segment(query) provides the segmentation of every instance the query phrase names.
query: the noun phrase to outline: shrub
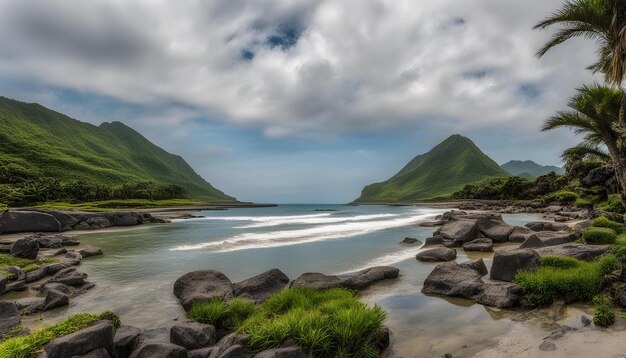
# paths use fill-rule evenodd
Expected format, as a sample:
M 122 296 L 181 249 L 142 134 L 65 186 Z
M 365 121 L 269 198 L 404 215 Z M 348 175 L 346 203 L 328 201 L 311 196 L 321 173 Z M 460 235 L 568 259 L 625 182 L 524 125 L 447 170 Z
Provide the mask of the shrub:
M 608 228 L 600 227 L 590 227 L 582 231 L 581 239 L 588 244 L 611 244 L 615 243 L 617 236 L 613 230 Z
M 575 202 L 580 199 L 580 197 L 577 193 L 570 191 L 561 191 L 551 194 L 546 197 L 546 201 L 557 201 L 563 204 L 571 204 Z
M 580 261 L 574 258 L 569 257 L 555 256 L 545 256 L 541 258 L 541 266 L 545 266 L 559 268 L 564 269 L 578 267 Z
M 113 313 L 108 311 L 100 314 L 76 314 L 61 322 L 49 327 L 40 329 L 29 334 L 29 335 L 10 338 L 0 344 L 0 357 L 7 358 L 28 358 L 37 357 L 43 347 L 50 342 L 59 337 L 74 333 L 87 327 L 99 320 L 107 319 L 112 321 L 114 327 L 120 327 L 120 322 L 119 317 Z
M 545 263 L 542 258 L 542 264 L 536 272 L 524 271 L 518 272 L 514 279 L 515 283 L 522 287 L 526 301 L 531 306 L 549 305 L 558 296 L 565 296 L 580 301 L 589 301 L 601 291 L 604 283 L 603 276 L 616 268 L 618 261 L 614 255 L 607 255 L 590 263 L 578 259 L 575 266 L 568 260 L 547 259 Z M 572 266 L 563 268 L 562 266 Z
M 594 313 L 593 322 L 597 325 L 603 327 L 607 327 L 611 325 L 615 322 L 615 317 L 613 309 L 609 299 L 603 295 L 599 295 L 593 298 L 594 308 Z
M 623 205 L 619 196 L 619 194 L 611 194 L 609 195 L 608 196 L 607 201 L 600 205 L 599 204 L 599 209 L 610 212 L 619 213 L 625 213 L 626 211 Z
M 598 227 L 602 227 L 612 229 L 615 233 L 615 234 L 619 235 L 624 233 L 624 226 L 620 223 L 613 221 L 610 220 L 604 216 L 599 216 L 601 217 L 596 218 L 593 223 L 593 226 Z
M 255 306 L 249 301 L 235 299 L 226 305 L 223 300 L 217 299 L 194 304 L 189 312 L 189 316 L 195 320 L 229 327 L 245 333 L 250 337 L 249 344 L 253 349 L 262 349 L 277 347 L 287 339 L 293 339 L 308 352 L 309 356 L 316 357 L 338 356 L 343 357 L 378 357 L 379 353 L 376 346 L 377 335 L 385 318 L 385 313 L 379 306 L 369 307 L 358 300 L 353 292 L 338 288 L 321 292 L 311 288 L 294 288 L 281 291 L 271 296 L 261 305 Z
M 614 244 L 611 245 L 612 248 L 614 253 L 617 257 L 622 257 L 626 255 L 626 235 L 619 235 Z

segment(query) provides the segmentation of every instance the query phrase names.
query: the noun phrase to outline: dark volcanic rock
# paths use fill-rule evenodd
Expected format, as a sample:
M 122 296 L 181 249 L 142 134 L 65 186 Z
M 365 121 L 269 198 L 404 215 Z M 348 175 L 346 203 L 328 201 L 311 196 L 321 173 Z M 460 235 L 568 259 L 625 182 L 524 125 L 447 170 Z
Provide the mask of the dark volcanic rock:
M 450 261 L 455 259 L 457 254 L 456 250 L 444 247 L 439 247 L 430 249 L 420 252 L 416 255 L 416 260 L 424 262 L 433 262 Z
M 85 281 L 86 274 L 77 272 L 75 267 L 69 267 L 59 271 L 55 274 L 52 277 L 49 281 L 50 282 L 62 283 L 63 284 L 74 287 L 84 285 Z
M 570 243 L 557 246 L 552 246 L 536 249 L 537 253 L 541 256 L 564 256 L 571 257 L 587 261 L 589 261 L 606 254 L 612 253 L 611 247 Z
M 442 236 L 444 241 L 450 241 L 453 245 L 457 246 L 461 246 L 465 242 L 475 239 L 478 233 L 477 224 L 475 221 L 463 220 L 455 221 L 449 222 L 440 227 L 434 234 L 433 237 L 438 235 Z
M 327 275 L 320 273 L 303 273 L 291 283 L 290 287 L 309 287 L 314 288 L 319 290 L 323 290 L 336 287 L 341 287 L 342 281 L 339 277 L 335 276 Z
M 289 279 L 283 272 L 278 269 L 273 269 L 237 283 L 233 284 L 234 295 L 238 297 L 249 299 L 258 304 L 263 302 L 271 295 L 284 289 L 289 283 Z
M 482 287 L 481 274 L 477 271 L 467 266 L 460 265 L 454 262 L 440 264 L 436 266 L 426 279 L 423 286 L 422 292 L 426 294 L 435 294 L 449 296 L 455 296 L 469 298 L 476 296 L 482 292 Z
M 18 308 L 14 303 L 6 301 L 0 301 L 0 337 L 8 331 L 21 324 L 21 316 L 19 312 Z
M 11 247 L 10 254 L 15 257 L 25 259 L 36 259 L 39 252 L 39 242 L 31 237 L 26 237 L 16 240 Z
M 45 349 L 48 358 L 65 358 L 83 354 L 99 349 L 104 348 L 111 356 L 113 353 L 113 340 L 114 328 L 110 320 L 102 320 L 89 327 L 75 333 L 60 337 L 48 344 Z
M 488 306 L 500 308 L 509 308 L 517 306 L 519 303 L 523 293 L 522 288 L 512 283 L 499 281 L 483 280 L 482 292 L 473 299 L 478 303 Z
M 518 242 L 520 243 L 525 241 L 534 231 L 526 227 L 522 227 L 516 226 L 509 235 L 509 239 L 507 239 L 511 242 Z
M 552 222 L 544 222 L 540 221 L 538 222 L 530 222 L 525 225 L 525 226 L 534 231 L 563 231 L 569 228 L 569 226 L 565 224 Z
M 177 324 L 172 327 L 170 331 L 170 342 L 179 346 L 181 346 L 189 350 L 199 349 L 209 347 L 215 345 L 216 332 L 215 327 L 211 325 L 194 322 L 187 322 L 185 323 Z
M 399 268 L 388 266 L 379 266 L 366 269 L 359 272 L 353 276 L 344 280 L 341 285 L 347 289 L 356 290 L 361 290 L 366 288 L 378 281 L 397 278 L 399 274 Z
M 77 355 L 70 358 L 111 358 L 111 357 L 106 349 L 102 348 L 101 349 L 97 349 L 81 355 Z
M 208 348 L 204 348 L 191 351 L 188 352 L 188 358 L 207 358 L 211 356 L 212 352 L 217 350 L 217 348 L 213 347 L 206 347 Z
M 212 358 L 221 358 L 226 356 L 227 351 L 233 347 L 244 347 L 248 345 L 249 339 L 247 335 L 239 333 L 232 333 L 223 337 L 215 346 L 210 356 Z M 228 352 L 229 355 L 237 352 L 237 349 L 234 353 L 233 351 Z M 239 350 L 238 354 L 239 353 L 247 353 Z
M 136 327 L 121 325 L 116 331 L 114 337 L 114 347 L 117 358 L 128 358 L 138 345 L 139 340 L 140 330 Z
M 194 302 L 207 300 L 216 297 L 221 297 L 227 300 L 233 298 L 233 286 L 231 282 L 223 273 L 212 270 L 201 270 L 191 272 L 184 275 L 177 279 L 174 285 L 173 291 L 174 295 L 178 298 L 185 309 L 189 310 Z
M 524 249 L 532 249 L 544 247 L 547 245 L 539 238 L 539 236 L 535 234 L 531 234 L 519 247 L 519 248 Z
M 406 244 L 410 244 L 421 243 L 419 242 L 421 241 L 416 238 L 410 237 L 406 237 L 400 242 Z
M 481 274 L 481 276 L 487 275 L 488 274 L 488 270 L 482 258 L 477 258 L 479 259 L 475 259 L 464 262 L 459 265 L 470 268 L 476 271 Z
M 38 232 L 57 232 L 61 231 L 61 226 L 58 220 L 53 216 L 48 214 L 35 211 L 25 211 L 7 210 L 0 214 L 0 233 Z
M 100 248 L 92 247 L 86 247 L 84 248 L 83 248 L 78 251 L 79 253 L 83 258 L 86 257 L 101 255 L 103 254 L 103 252 Z
M 45 299 L 42 309 L 44 311 L 68 305 L 69 303 L 69 296 L 65 293 L 55 290 L 48 290 Z
M 467 251 L 490 252 L 493 251 L 493 243 L 491 239 L 485 238 L 479 238 L 463 244 L 463 248 L 466 252 Z
M 50 235 L 44 236 L 36 235 L 30 236 L 39 242 L 39 248 L 61 248 L 67 246 L 75 246 L 80 244 L 80 242 L 74 238 L 64 235 L 59 234 L 55 235 Z
M 188 358 L 188 353 L 186 349 L 182 347 L 169 343 L 155 342 L 145 341 L 131 354 L 130 358 Z
M 500 249 L 495 251 L 490 274 L 491 279 L 505 281 L 512 281 L 516 273 L 521 270 L 534 270 L 538 268 L 540 261 L 540 257 L 538 253 L 531 249 Z
M 514 229 L 514 227 L 504 222 L 499 215 L 497 217 L 493 217 L 487 216 L 483 218 L 477 220 L 478 230 L 486 237 L 496 242 L 504 242 L 508 241 L 508 237 Z
M 444 244 L 444 240 L 443 236 L 439 235 L 436 235 L 432 237 L 428 237 L 425 241 L 425 242 L 424 246 L 439 245 L 440 245 Z
M 305 352 L 301 347 L 297 346 L 291 346 L 293 347 L 277 348 L 270 349 L 257 353 L 253 358 L 306 358 L 307 356 Z

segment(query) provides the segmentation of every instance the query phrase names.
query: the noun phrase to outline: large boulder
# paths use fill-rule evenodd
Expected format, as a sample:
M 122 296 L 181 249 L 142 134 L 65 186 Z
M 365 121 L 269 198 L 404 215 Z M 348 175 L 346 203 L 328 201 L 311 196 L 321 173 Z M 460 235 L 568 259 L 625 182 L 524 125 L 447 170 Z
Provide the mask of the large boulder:
M 283 272 L 278 269 L 273 269 L 250 278 L 233 284 L 234 295 L 238 297 L 249 299 L 258 304 L 263 302 L 271 295 L 284 289 L 289 283 L 289 279 Z
M 456 250 L 451 248 L 443 247 L 438 247 L 419 252 L 416 256 L 416 260 L 424 262 L 435 262 L 450 261 L 455 259 L 457 254 Z
M 84 247 L 86 248 L 82 248 L 78 251 L 80 255 L 84 258 L 86 257 L 102 255 L 104 253 L 103 252 L 100 248 L 94 247 Z
M 482 287 L 481 274 L 477 271 L 468 266 L 460 265 L 454 262 L 440 264 L 436 266 L 426 279 L 423 286 L 422 292 L 426 294 L 432 294 L 470 298 L 474 297 L 482 292 Z
M 538 231 L 528 237 L 530 238 L 536 236 L 543 244 L 543 246 L 551 246 L 560 245 L 572 242 L 576 240 L 579 236 L 575 232 L 557 231 Z
M 292 347 L 279 348 L 275 348 L 262 351 L 253 356 L 255 358 L 306 358 L 307 356 L 306 352 L 302 348 L 298 346 L 290 346 Z
M 491 279 L 511 282 L 512 281 L 516 273 L 521 270 L 535 270 L 538 268 L 540 261 L 540 257 L 538 253 L 531 249 L 500 249 L 495 251 L 490 274 Z
M 539 248 L 547 246 L 539 237 L 539 236 L 535 234 L 531 234 L 519 247 L 519 248 L 526 249 L 532 249 Z
M 128 358 L 138 345 L 139 341 L 140 332 L 139 328 L 131 326 L 121 325 L 116 331 L 114 337 L 114 346 L 115 354 L 117 358 Z
M 88 353 L 94 350 L 104 348 L 110 355 L 114 354 L 113 342 L 114 328 L 110 320 L 102 320 L 80 331 L 58 338 L 50 343 L 44 348 L 48 358 L 65 358 Z
M 174 325 L 170 331 L 170 342 L 179 346 L 181 346 L 189 350 L 192 350 L 204 348 L 212 346 L 216 343 L 216 330 L 214 326 L 195 322 L 187 322 Z
M 233 297 L 233 286 L 230 280 L 223 273 L 212 270 L 200 270 L 187 273 L 176 280 L 174 284 L 173 293 L 179 299 L 185 310 L 189 310 L 195 302 L 208 300 L 216 297 L 220 297 L 228 300 Z
M 39 252 L 39 242 L 31 237 L 25 237 L 15 241 L 11 247 L 10 254 L 15 257 L 25 259 L 29 259 L 31 260 L 36 259 Z
M 20 325 L 21 323 L 21 316 L 18 307 L 13 302 L 3 301 L 0 300 L 0 337 L 4 335 L 7 332 Z
M 45 236 L 35 235 L 31 236 L 38 241 L 40 248 L 61 248 L 67 246 L 75 246 L 80 244 L 80 242 L 74 238 L 65 235 L 58 234 L 54 235 L 49 235 Z
M 38 232 L 57 232 L 61 231 L 61 226 L 58 220 L 53 215 L 35 211 L 26 211 L 6 210 L 0 214 L 0 233 Z
M 487 280 L 483 279 L 482 292 L 474 297 L 473 298 L 476 302 L 487 306 L 501 308 L 510 308 L 519 305 L 523 292 L 521 287 L 509 282 Z
M 211 352 L 210 358 L 219 358 L 231 356 L 234 356 L 234 353 L 242 353 L 243 356 L 251 356 L 250 352 L 243 351 L 240 349 L 246 347 L 249 341 L 249 337 L 247 335 L 239 333 L 232 333 L 225 336 L 216 344 Z
M 566 224 L 559 223 L 553 222 L 542 221 L 538 221 L 536 222 L 530 222 L 525 225 L 528 228 L 536 232 L 541 231 L 563 231 L 568 229 L 570 227 Z
M 52 277 L 48 282 L 60 283 L 66 285 L 74 287 L 81 286 L 86 283 L 85 279 L 87 276 L 86 274 L 77 272 L 75 267 L 68 267 L 63 269 L 62 269 L 52 276 Z
M 534 231 L 526 227 L 515 226 L 509 235 L 508 241 L 512 242 L 521 243 L 525 241 Z
M 476 239 L 471 241 L 463 244 L 463 249 L 466 251 L 489 252 L 493 251 L 493 242 L 491 239 L 487 238 L 478 238 Z
M 495 242 L 504 242 L 508 241 L 509 236 L 514 229 L 514 227 L 510 225 L 505 222 L 499 217 L 493 217 L 487 216 L 477 221 L 478 229 L 481 234 L 487 238 L 491 239 Z
M 573 243 L 569 243 L 563 245 L 544 247 L 535 250 L 541 256 L 562 256 L 571 257 L 587 261 L 590 261 L 606 254 L 612 253 L 612 249 L 610 247 L 594 245 L 589 245 Z
M 432 236 L 441 236 L 450 246 L 461 246 L 465 242 L 470 241 L 476 238 L 478 234 L 478 230 L 476 221 L 468 220 L 458 220 L 449 222 L 440 227 Z
M 367 288 L 372 284 L 381 280 L 398 278 L 399 273 L 399 269 L 391 266 L 378 266 L 363 270 L 351 277 L 344 280 L 341 285 L 347 289 L 356 290 L 361 290 Z
M 42 307 L 42 311 L 45 311 L 56 308 L 66 306 L 69 304 L 69 296 L 65 293 L 55 290 L 48 290 Z
M 339 277 L 330 275 L 326 275 L 321 273 L 304 273 L 292 281 L 290 287 L 309 287 L 314 288 L 320 290 L 324 290 L 336 287 L 340 287 L 343 281 Z
M 464 262 L 459 265 L 470 268 L 476 271 L 482 276 L 484 276 L 488 274 L 488 270 L 482 258 L 477 258 L 479 259 L 475 259 Z
M 130 356 L 130 358 L 188 358 L 188 354 L 187 349 L 170 343 L 158 342 L 146 341 L 141 344 Z

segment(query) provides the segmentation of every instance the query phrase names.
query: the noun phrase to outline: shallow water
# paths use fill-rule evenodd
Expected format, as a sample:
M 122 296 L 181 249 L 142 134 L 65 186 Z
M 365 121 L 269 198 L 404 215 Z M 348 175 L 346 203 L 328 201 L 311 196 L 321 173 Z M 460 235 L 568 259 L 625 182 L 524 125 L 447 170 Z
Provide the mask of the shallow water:
M 441 355 L 447 352 L 467 356 L 497 341 L 497 337 L 510 329 L 513 322 L 480 305 L 472 305 L 468 300 L 449 300 L 420 294 L 422 283 L 435 265 L 417 262 L 414 257 L 420 247 L 398 243 L 407 235 L 423 240 L 432 235 L 434 229 L 416 226 L 421 222 L 430 220 L 446 210 L 425 207 L 314 205 L 282 205 L 274 208 L 249 208 L 202 212 L 203 218 L 177 221 L 171 224 L 142 226 L 121 230 L 79 234 L 83 246 L 96 246 L 102 248 L 106 255 L 84 259 L 81 269 L 97 287 L 72 302 L 68 308 L 46 312 L 43 317 L 45 321 L 56 321 L 73 312 L 96 312 L 109 309 L 119 313 L 125 323 L 152 331 L 154 337 L 167 339 L 167 330 L 154 328 L 168 327 L 185 314 L 172 293 L 173 281 L 186 272 L 208 268 L 222 271 L 235 282 L 272 268 L 279 268 L 292 279 L 304 272 L 316 271 L 331 274 L 347 273 L 376 265 L 394 265 L 401 269 L 400 279 L 379 284 L 360 294 L 364 301 L 381 305 L 388 313 L 387 324 L 394 333 L 394 349 L 400 356 L 413 357 Z M 539 215 L 502 215 L 507 222 L 516 225 L 540 219 Z M 460 250 L 456 261 L 463 262 L 469 258 L 484 257 L 490 266 L 490 255 L 477 253 L 469 256 Z M 337 211 L 315 211 L 315 209 L 332 209 Z

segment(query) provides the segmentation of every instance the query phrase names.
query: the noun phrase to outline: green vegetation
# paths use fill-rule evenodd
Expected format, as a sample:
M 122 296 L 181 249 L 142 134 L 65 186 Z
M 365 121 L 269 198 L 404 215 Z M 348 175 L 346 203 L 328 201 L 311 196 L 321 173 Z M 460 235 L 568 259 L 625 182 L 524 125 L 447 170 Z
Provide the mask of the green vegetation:
M 618 194 L 612 194 L 608 195 L 607 200 L 599 204 L 598 207 L 601 210 L 618 213 L 625 213 L 626 211 Z
M 613 230 L 609 228 L 601 227 L 590 227 L 583 230 L 581 237 L 582 241 L 588 244 L 609 245 L 615 243 L 617 236 Z
M 65 210 L 70 209 L 96 211 L 105 211 L 128 208 L 148 208 L 171 207 L 202 204 L 200 202 L 189 199 L 152 200 L 138 199 L 129 199 L 125 200 L 113 200 L 77 203 L 57 202 L 52 202 L 36 206 L 39 208 L 53 209 L 60 210 Z
M 423 200 L 451 194 L 460 189 L 466 184 L 475 183 L 493 176 L 506 176 L 510 175 L 486 155 L 469 139 L 460 135 L 452 135 L 427 153 L 417 156 L 395 175 L 387 181 L 366 186 L 356 202 L 395 202 Z
M 615 322 L 615 317 L 613 308 L 610 299 L 604 295 L 598 295 L 593 298 L 594 310 L 593 322 L 597 325 L 603 327 L 607 327 L 611 325 Z
M 16 258 L 8 254 L 4 254 L 0 253 L 0 270 L 15 266 L 20 267 L 23 272 L 29 272 L 34 271 L 42 267 L 43 264 L 52 263 L 59 260 L 55 258 L 49 258 L 37 260 L 33 260 Z M 15 278 L 15 275 L 6 273 L 1 273 L 4 277 L 10 280 Z
M 272 296 L 259 306 L 254 306 L 251 302 L 236 299 L 227 304 L 219 299 L 194 304 L 188 315 L 197 321 L 238 330 L 249 335 L 251 348 L 262 349 L 278 346 L 287 339 L 293 339 L 306 350 L 309 355 L 315 357 L 378 357 L 379 353 L 376 346 L 378 334 L 386 315 L 379 306 L 369 307 L 358 300 L 353 292 L 338 288 L 325 291 L 319 291 L 308 288 L 294 288 L 282 291 Z
M 37 357 L 43 347 L 47 344 L 55 339 L 81 330 L 100 320 L 106 319 L 111 321 L 115 327 L 120 327 L 120 322 L 119 317 L 113 313 L 108 311 L 100 314 L 76 314 L 59 323 L 49 327 L 40 329 L 29 334 L 29 335 L 10 338 L 0 343 L 0 357 L 7 358 L 32 358 Z
M 606 255 L 595 261 L 589 262 L 567 258 L 558 258 L 552 257 L 542 258 L 541 265 L 537 271 L 520 271 L 515 277 L 513 281 L 523 289 L 525 300 L 529 306 L 541 306 L 551 304 L 557 296 L 561 296 L 580 301 L 589 301 L 603 289 L 604 285 L 603 276 L 616 268 L 619 260 L 613 255 Z
M 4 206 L 19 206 L 40 204 L 52 201 L 67 201 L 72 203 L 118 199 L 141 199 L 154 200 L 188 198 L 210 202 L 231 202 L 235 200 L 213 187 L 198 175 L 180 156 L 172 155 L 152 143 L 135 131 L 119 122 L 107 123 L 96 126 L 78 121 L 36 104 L 28 104 L 0 97 L 0 202 Z
M 609 228 L 614 231 L 615 235 L 619 235 L 624 233 L 624 227 L 625 226 L 620 223 L 613 221 L 609 220 L 608 218 L 604 216 L 600 216 L 594 220 L 593 225 L 594 227 L 598 227 Z
M 516 160 L 512 160 L 504 164 L 500 167 L 509 173 L 514 176 L 519 176 L 528 179 L 534 179 L 540 176 L 553 172 L 557 174 L 564 174 L 564 169 L 559 167 L 553 166 L 546 166 L 540 165 L 532 161 L 528 160 L 524 161 Z
M 545 200 L 548 202 L 556 202 L 554 201 L 561 203 L 565 205 L 573 204 L 575 202 L 580 199 L 580 197 L 577 193 L 570 191 L 564 190 L 553 193 L 546 196 Z

